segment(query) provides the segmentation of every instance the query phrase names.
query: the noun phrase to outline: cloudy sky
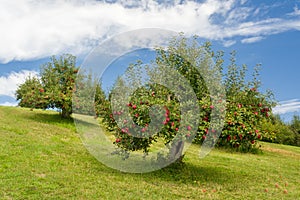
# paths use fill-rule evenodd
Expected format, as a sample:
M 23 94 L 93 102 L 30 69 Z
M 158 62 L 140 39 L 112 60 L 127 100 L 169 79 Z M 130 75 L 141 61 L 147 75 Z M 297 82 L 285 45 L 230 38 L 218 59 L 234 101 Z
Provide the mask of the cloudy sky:
M 87 0 L 20 0 L 12 1 L 0 0 L 0 105 L 16 105 L 14 93 L 18 84 L 22 83 L 28 75 L 37 75 L 40 65 L 48 61 L 50 56 L 65 53 L 70 53 L 77 56 L 79 65 L 87 54 L 105 39 L 124 32 L 142 28 L 161 28 L 184 33 L 189 36 L 194 35 L 199 35 L 201 39 L 212 41 L 214 50 L 223 50 L 228 53 L 232 50 L 238 50 L 237 61 L 241 64 L 247 64 L 250 69 L 258 63 L 262 64 L 261 78 L 263 83 L 263 89 L 273 89 L 276 98 L 280 103 L 275 112 L 287 117 L 296 112 L 300 112 L 300 100 L 299 83 L 300 68 L 298 60 L 300 56 L 300 0 L 270 0 L 266 1 L 256 0 L 196 0 L 192 1 L 178 0 Z

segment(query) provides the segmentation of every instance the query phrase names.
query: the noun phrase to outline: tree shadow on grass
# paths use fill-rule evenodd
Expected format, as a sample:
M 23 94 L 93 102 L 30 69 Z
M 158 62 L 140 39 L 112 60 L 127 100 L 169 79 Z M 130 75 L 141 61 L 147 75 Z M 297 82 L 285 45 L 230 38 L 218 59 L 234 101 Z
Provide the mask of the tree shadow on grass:
M 213 166 L 213 167 L 194 165 L 190 163 L 185 163 L 181 165 L 171 165 L 160 170 L 146 174 L 145 174 L 141 176 L 148 179 L 152 177 L 154 181 L 158 179 L 162 181 L 174 182 L 178 182 L 186 184 L 194 184 L 194 181 L 201 182 L 207 182 L 216 183 L 225 182 L 228 180 L 233 179 L 231 175 L 227 173 L 220 167 Z
M 98 173 L 107 173 L 108 176 L 120 176 L 120 173 L 124 177 L 136 177 L 140 181 L 144 181 L 156 185 L 157 181 L 162 182 L 179 183 L 181 184 L 194 185 L 196 181 L 198 183 L 208 183 L 217 184 L 229 182 L 232 182 L 239 178 L 238 175 L 233 177 L 233 174 L 227 173 L 225 169 L 221 167 L 215 166 L 205 166 L 195 165 L 191 163 L 186 162 L 186 163 L 178 165 L 171 165 L 156 171 L 151 172 L 147 173 L 136 173 L 138 174 L 131 173 L 127 173 L 112 169 L 100 163 L 96 164 L 94 170 Z
M 61 127 L 66 128 L 73 130 L 75 130 L 75 126 L 74 121 L 72 118 L 62 118 L 60 114 L 61 113 L 52 113 L 47 112 L 43 113 L 35 113 L 27 118 L 29 119 L 36 122 L 49 124 L 54 125 Z
M 85 127 L 92 128 L 96 126 L 98 126 L 98 124 L 94 122 L 92 123 L 86 120 L 84 120 L 84 117 L 82 120 L 77 118 L 76 119 L 72 118 L 63 118 L 58 112 L 56 113 L 44 112 L 46 113 L 35 113 L 27 118 L 29 119 L 37 122 L 49 124 L 65 128 L 67 128 L 75 132 L 77 131 L 76 126 L 76 124 L 80 124 L 80 126 Z M 91 116 L 86 116 L 93 119 L 95 119 Z

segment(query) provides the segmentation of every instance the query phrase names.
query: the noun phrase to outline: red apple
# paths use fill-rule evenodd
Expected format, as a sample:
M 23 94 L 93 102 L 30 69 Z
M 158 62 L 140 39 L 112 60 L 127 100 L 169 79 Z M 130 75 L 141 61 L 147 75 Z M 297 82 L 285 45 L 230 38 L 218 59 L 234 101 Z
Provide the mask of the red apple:
M 187 126 L 187 130 L 190 131 L 191 130 L 191 126 Z
M 258 106 L 261 107 L 262 107 L 262 103 L 259 103 Z
M 260 138 L 261 140 L 261 135 L 260 134 L 257 136 L 259 140 Z
M 267 193 L 268 191 L 267 187 L 264 191 Z

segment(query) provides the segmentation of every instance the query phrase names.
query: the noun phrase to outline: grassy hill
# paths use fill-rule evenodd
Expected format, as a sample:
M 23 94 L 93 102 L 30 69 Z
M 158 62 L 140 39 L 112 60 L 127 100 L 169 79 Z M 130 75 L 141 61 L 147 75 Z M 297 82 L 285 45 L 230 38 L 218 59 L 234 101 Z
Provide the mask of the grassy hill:
M 135 174 L 123 173 L 109 168 L 103 165 L 87 152 L 75 130 L 73 122 L 69 120 L 62 120 L 56 112 L 38 110 L 30 111 L 26 109 L 7 107 L 0 107 L 0 199 L 294 199 L 300 199 L 300 148 L 274 144 L 262 143 L 263 153 L 258 155 L 234 153 L 219 149 L 215 149 L 205 159 L 198 159 L 199 146 L 192 145 L 184 159 L 186 165 L 179 167 L 168 167 L 159 171 L 143 174 Z

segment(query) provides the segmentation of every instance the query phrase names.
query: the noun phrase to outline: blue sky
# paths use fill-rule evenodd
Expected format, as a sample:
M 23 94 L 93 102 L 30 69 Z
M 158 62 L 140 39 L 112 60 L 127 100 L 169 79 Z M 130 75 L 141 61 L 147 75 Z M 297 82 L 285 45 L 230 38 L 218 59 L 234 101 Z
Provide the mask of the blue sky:
M 70 53 L 77 56 L 79 65 L 90 51 L 104 40 L 122 32 L 143 28 L 161 28 L 184 33 L 188 36 L 199 35 L 202 41 L 211 40 L 214 50 L 224 50 L 227 56 L 231 50 L 237 50 L 237 63 L 242 64 L 247 64 L 250 70 L 258 63 L 262 64 L 261 78 L 263 85 L 262 90 L 269 89 L 274 90 L 275 98 L 281 103 L 274 111 L 288 120 L 292 114 L 300 112 L 300 66 L 299 62 L 300 54 L 300 0 L 270 0 L 266 1 L 254 0 L 211 0 L 191 1 L 177 0 L 173 1 L 165 0 L 158 1 L 152 0 L 129 0 L 97 1 L 91 0 L 31 1 L 21 0 L 16 3 L 8 1 L 1 3 L 0 12 L 0 105 L 15 105 L 14 92 L 18 84 L 21 84 L 28 75 L 34 76 L 38 74 L 40 65 L 48 61 L 51 55 L 59 55 L 65 53 Z

